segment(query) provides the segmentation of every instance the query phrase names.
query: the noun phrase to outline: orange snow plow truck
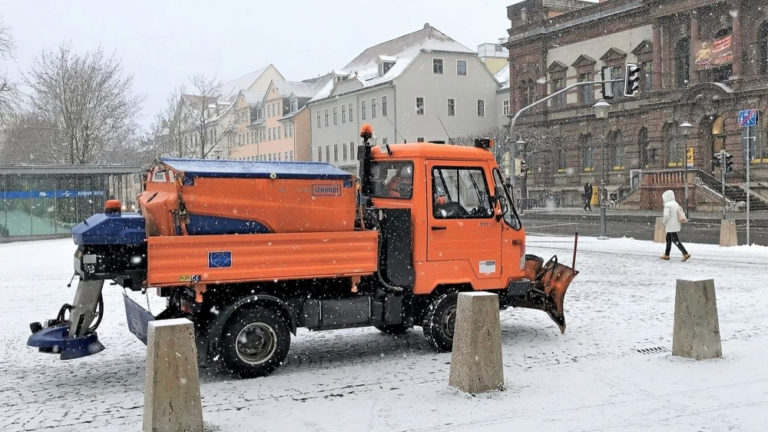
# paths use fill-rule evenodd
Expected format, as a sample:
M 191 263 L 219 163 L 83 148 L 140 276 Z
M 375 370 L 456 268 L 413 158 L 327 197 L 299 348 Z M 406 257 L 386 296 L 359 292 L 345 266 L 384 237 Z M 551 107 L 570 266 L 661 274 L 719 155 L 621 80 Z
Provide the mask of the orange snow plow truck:
M 372 326 L 385 333 L 398 334 L 420 325 L 428 342 L 438 351 L 451 351 L 459 292 L 486 291 L 498 294 L 501 308 L 522 307 L 542 310 L 565 332 L 563 301 L 568 286 L 578 272 L 553 258 L 548 261 L 525 253 L 525 233 L 493 155 L 493 140 L 477 139 L 473 148 L 426 143 L 371 146 L 372 129 L 365 124 L 360 133 L 364 144 L 358 148 L 359 178 L 325 163 L 162 159 L 149 170 L 137 213 L 121 213 L 121 203 L 108 200 L 103 214 L 96 214 L 74 228 L 76 274 L 80 277 L 73 305 L 63 305 L 56 319 L 33 323 L 28 345 L 72 359 L 104 350 L 95 333 L 104 313 L 102 287 L 106 279 L 133 291 L 155 288 L 158 295 L 166 298 L 167 308 L 156 317 L 126 295 L 124 299 L 129 329 L 146 344 L 148 321 L 184 317 L 194 321 L 200 361 L 215 360 L 244 378 L 272 373 L 285 359 L 297 328 L 324 330 Z

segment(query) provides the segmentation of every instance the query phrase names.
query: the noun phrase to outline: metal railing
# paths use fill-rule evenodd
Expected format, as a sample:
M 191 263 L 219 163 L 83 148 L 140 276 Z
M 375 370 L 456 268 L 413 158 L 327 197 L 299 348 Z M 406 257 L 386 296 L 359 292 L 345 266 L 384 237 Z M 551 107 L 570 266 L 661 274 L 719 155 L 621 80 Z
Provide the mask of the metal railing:
M 642 172 L 638 172 L 631 176 L 629 180 L 620 186 L 611 194 L 614 198 L 615 204 L 619 204 L 640 187 L 642 175 Z

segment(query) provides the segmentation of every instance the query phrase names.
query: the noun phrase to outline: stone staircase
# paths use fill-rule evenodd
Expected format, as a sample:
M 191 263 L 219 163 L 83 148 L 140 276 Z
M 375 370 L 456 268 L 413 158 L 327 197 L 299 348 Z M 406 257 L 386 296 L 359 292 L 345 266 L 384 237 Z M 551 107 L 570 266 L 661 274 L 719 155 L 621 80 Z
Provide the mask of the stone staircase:
M 722 181 L 700 170 L 695 170 L 696 180 L 702 185 L 706 187 L 712 192 L 722 198 L 723 194 L 723 185 Z M 747 194 L 746 190 L 742 184 L 736 185 L 730 184 L 726 184 L 725 189 L 725 196 L 727 200 L 733 203 L 746 202 Z M 753 193 L 750 196 L 750 210 L 757 211 L 768 210 L 768 201 Z M 746 207 L 740 210 L 746 210 Z

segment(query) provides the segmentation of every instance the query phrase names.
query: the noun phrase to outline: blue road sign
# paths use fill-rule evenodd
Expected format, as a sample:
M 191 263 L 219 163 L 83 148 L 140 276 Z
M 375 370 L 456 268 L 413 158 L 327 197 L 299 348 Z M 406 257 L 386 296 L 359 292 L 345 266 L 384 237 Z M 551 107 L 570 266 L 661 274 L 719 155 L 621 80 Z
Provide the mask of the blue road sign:
M 744 110 L 739 111 L 738 118 L 739 127 L 754 127 L 757 125 L 758 115 L 758 110 L 754 109 Z

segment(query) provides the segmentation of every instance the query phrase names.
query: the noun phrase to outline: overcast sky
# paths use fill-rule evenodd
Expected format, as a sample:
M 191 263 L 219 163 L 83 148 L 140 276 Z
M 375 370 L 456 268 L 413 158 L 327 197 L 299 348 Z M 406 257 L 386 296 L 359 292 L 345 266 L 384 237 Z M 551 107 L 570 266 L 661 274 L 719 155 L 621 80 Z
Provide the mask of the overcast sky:
M 201 73 L 224 80 L 233 79 L 271 63 L 290 81 L 314 77 L 343 67 L 367 47 L 421 29 L 427 22 L 473 50 L 481 43 L 494 42 L 507 35 L 506 6 L 520 0 L 385 0 L 381 1 L 331 0 L 257 0 L 245 1 L 223 0 L 0 0 L 0 16 L 15 39 L 17 48 L 15 60 L 1 65 L 15 77 L 28 68 L 43 49 L 55 48 L 64 41 L 71 41 L 75 50 L 82 52 L 101 46 L 109 53 L 113 52 L 121 59 L 125 70 L 133 74 L 135 91 L 146 96 L 141 123 L 146 125 L 163 106 L 169 93 L 193 74 Z

